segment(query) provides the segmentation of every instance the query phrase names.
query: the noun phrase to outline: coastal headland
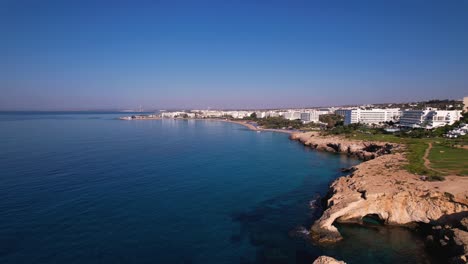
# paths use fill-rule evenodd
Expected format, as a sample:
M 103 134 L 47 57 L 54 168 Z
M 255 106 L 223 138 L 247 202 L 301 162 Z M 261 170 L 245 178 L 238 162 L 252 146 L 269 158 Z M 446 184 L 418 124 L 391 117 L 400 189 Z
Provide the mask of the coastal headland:
M 445 177 L 445 181 L 427 181 L 423 176 L 413 174 L 404 169 L 404 165 L 408 162 L 405 153 L 405 146 L 393 143 L 357 140 L 349 139 L 337 136 L 322 136 L 317 133 L 293 133 L 290 138 L 318 150 L 355 156 L 366 161 L 348 170 L 352 172 L 349 176 L 340 177 L 331 184 L 327 197 L 325 197 L 326 209 L 323 214 L 311 227 L 311 235 L 313 240 L 319 243 L 333 243 L 343 239 L 334 223 L 346 223 L 363 224 L 366 218 L 388 225 L 411 226 L 420 224 L 429 225 L 432 230 L 427 237 L 429 243 L 443 250 L 454 263 L 466 263 L 468 248 L 468 177 L 449 175 Z M 441 235 L 442 239 L 433 239 Z

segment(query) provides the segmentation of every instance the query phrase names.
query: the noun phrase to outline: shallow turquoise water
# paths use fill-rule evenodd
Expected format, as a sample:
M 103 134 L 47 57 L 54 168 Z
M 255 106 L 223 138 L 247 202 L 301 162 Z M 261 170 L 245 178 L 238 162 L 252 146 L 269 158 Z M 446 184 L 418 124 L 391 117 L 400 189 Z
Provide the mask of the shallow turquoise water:
M 256 133 L 236 124 L 208 121 L 179 121 L 169 120 L 121 121 L 113 119 L 119 114 L 84 113 L 2 113 L 0 120 L 0 263 L 245 263 L 310 263 L 320 254 L 329 254 L 345 260 L 349 263 L 431 263 L 416 235 L 402 229 L 342 227 L 346 240 L 334 246 L 316 247 L 296 231 L 302 227 L 309 227 L 317 213 L 312 210 L 309 203 L 318 194 L 325 194 L 329 182 L 341 175 L 339 169 L 359 162 L 342 156 L 316 152 L 288 139 L 287 135 L 268 132 Z

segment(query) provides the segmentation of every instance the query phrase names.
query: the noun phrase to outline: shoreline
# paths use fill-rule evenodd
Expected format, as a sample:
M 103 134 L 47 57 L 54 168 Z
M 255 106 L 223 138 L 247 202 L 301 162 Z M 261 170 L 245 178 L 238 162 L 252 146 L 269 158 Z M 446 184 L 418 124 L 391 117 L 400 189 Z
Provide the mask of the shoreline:
M 292 130 L 274 129 L 272 129 L 260 128 L 248 123 L 248 122 L 241 121 L 225 120 L 219 120 L 224 122 L 238 124 L 246 127 L 253 131 L 260 131 L 273 132 L 289 134 L 290 135 L 295 133 L 299 133 L 301 131 Z M 218 120 L 214 119 L 217 121 L 219 121 Z M 200 119 L 203 120 L 205 119 Z
M 272 132 L 283 133 L 291 135 L 292 134 L 302 132 L 300 131 L 294 130 L 274 129 L 270 129 L 258 127 L 251 124 L 247 121 L 240 121 L 226 119 L 208 118 L 171 118 L 151 117 L 137 118 L 133 119 L 130 117 L 120 117 L 117 119 L 122 120 L 128 121 L 139 120 L 163 120 L 167 119 L 168 120 L 186 120 L 207 121 L 217 121 L 221 122 L 232 123 L 244 126 L 253 131 L 263 132 L 261 131 Z

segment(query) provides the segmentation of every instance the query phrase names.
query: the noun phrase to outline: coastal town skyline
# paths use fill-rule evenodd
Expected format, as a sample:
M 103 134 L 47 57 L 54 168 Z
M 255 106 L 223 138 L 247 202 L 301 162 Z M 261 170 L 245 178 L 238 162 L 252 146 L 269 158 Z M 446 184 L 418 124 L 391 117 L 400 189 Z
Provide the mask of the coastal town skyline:
M 141 106 L 146 109 L 189 108 L 257 109 L 421 101 L 433 99 L 459 99 L 466 95 L 468 84 L 468 36 L 466 32 L 468 3 L 464 1 L 410 3 L 406 1 L 354 1 L 350 3 L 307 2 L 295 1 L 267 3 L 244 1 L 229 3 L 214 1 L 181 2 L 163 1 L 136 4 L 130 1 L 108 2 L 80 1 L 73 3 L 42 1 L 40 5 L 31 1 L 4 1 L 0 4 L 2 32 L 8 38 L 0 44 L 0 55 L 3 59 L 0 63 L 0 110 L 45 110 L 129 109 Z

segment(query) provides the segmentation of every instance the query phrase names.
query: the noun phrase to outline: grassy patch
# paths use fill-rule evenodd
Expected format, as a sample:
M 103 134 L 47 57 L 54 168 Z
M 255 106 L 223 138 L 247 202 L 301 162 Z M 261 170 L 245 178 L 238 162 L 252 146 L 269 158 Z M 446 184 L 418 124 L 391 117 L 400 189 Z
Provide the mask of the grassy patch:
M 468 150 L 466 149 L 458 148 L 447 145 L 442 142 L 438 143 L 434 143 L 431 151 L 429 155 L 429 158 L 432 168 L 443 172 L 447 174 L 453 174 L 463 176 L 468 176 Z
M 394 135 L 390 134 L 379 134 L 357 133 L 353 133 L 355 134 L 348 135 L 347 138 L 359 140 L 374 141 L 380 141 L 398 144 L 403 144 L 407 147 L 405 151 L 408 162 L 404 167 L 407 171 L 415 174 L 427 176 L 429 181 L 440 181 L 444 180 L 443 173 L 438 172 L 427 168 L 424 164 L 424 160 L 423 157 L 427 148 L 428 148 L 428 143 L 436 139 L 404 138 L 398 137 Z
M 460 139 L 456 141 L 452 139 L 440 138 L 404 138 L 389 134 L 377 134 L 354 132 L 356 133 L 348 134 L 344 137 L 351 139 L 370 141 L 379 141 L 400 144 L 404 144 L 406 147 L 405 151 L 408 162 L 404 167 L 407 171 L 415 174 L 427 176 L 430 181 L 439 181 L 444 180 L 444 175 L 453 175 L 468 176 L 468 150 L 450 146 L 455 144 L 462 145 L 467 145 L 466 139 Z M 425 166 L 423 157 L 430 141 L 434 145 L 429 154 L 428 158 L 430 162 L 430 169 Z
M 358 140 L 373 141 L 380 141 L 399 144 L 404 143 L 405 139 L 398 137 L 395 136 L 391 134 L 376 134 L 358 133 L 354 133 L 346 136 L 347 138 L 352 139 Z
M 428 140 L 420 139 L 406 139 L 407 152 L 406 155 L 408 160 L 408 164 L 404 166 L 408 171 L 415 174 L 424 175 L 428 176 L 429 180 L 443 180 L 443 175 L 439 172 L 429 169 L 424 165 L 424 161 L 423 157 L 428 146 Z

